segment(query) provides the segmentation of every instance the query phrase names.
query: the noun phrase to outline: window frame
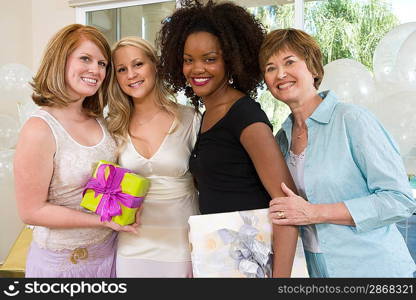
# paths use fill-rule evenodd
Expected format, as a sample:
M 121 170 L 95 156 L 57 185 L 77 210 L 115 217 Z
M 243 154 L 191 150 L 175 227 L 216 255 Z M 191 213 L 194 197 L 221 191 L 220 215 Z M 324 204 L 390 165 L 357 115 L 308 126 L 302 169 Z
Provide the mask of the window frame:
M 87 20 L 87 12 L 118 8 L 120 8 L 132 6 L 149 4 L 165 2 L 169 2 L 171 0 L 129 0 L 123 1 L 119 1 L 113 2 L 95 3 L 97 4 L 92 3 L 83 5 L 81 4 L 75 7 L 76 17 L 76 23 L 83 24 L 85 25 Z M 305 0 L 294 0 L 294 7 L 295 11 L 294 18 L 294 27 L 300 29 L 304 30 L 304 4 Z M 176 0 L 176 7 L 180 7 L 180 1 Z M 255 2 L 255 0 L 252 1 Z
M 126 1 L 119 1 L 107 3 L 92 4 L 82 5 L 75 7 L 75 12 L 76 16 L 75 17 L 76 23 L 86 25 L 87 21 L 87 13 L 94 11 L 104 10 L 134 6 L 166 2 L 170 2 L 172 0 L 128 0 Z M 176 6 L 179 4 L 176 0 Z

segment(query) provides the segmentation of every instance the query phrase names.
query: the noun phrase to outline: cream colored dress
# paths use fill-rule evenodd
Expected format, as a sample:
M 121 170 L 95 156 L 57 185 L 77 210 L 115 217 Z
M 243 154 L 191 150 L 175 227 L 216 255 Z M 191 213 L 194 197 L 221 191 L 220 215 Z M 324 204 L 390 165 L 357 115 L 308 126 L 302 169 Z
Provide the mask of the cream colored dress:
M 171 128 L 176 128 L 173 132 L 167 135 L 154 155 L 149 159 L 144 158 L 135 148 L 130 139 L 119 159 L 119 164 L 151 180 L 150 188 L 144 200 L 142 212 L 140 218 L 139 235 L 129 233 L 119 233 L 116 267 L 117 277 L 192 277 L 192 269 L 188 237 L 188 216 L 199 214 L 196 189 L 194 187 L 192 176 L 188 169 L 188 160 L 195 142 L 200 123 L 200 116 L 190 107 L 179 105 L 180 121 L 175 120 Z
M 112 229 L 104 227 L 56 228 L 52 228 L 41 226 L 35 226 L 33 232 L 33 239 L 27 255 L 25 277 L 80 278 L 115 277 L 115 270 L 114 266 L 116 245 L 116 234 Z M 33 113 L 32 117 L 40 118 L 46 122 L 54 137 L 56 150 L 53 160 L 53 172 L 49 186 L 47 202 L 56 206 L 60 206 L 93 214 L 94 212 L 88 211 L 80 206 L 83 190 L 92 173 L 94 165 L 100 160 L 115 161 L 117 157 L 116 143 L 107 130 L 103 119 L 96 119 L 102 130 L 102 140 L 94 146 L 85 146 L 77 143 L 54 116 L 43 109 L 39 109 Z
M 93 212 L 86 210 L 80 206 L 84 187 L 92 173 L 93 167 L 99 160 L 115 161 L 116 157 L 116 146 L 115 142 L 108 132 L 102 120 L 96 119 L 102 130 L 103 136 L 100 142 L 94 146 L 84 146 L 75 141 L 71 136 L 55 118 L 49 113 L 41 108 L 33 113 L 32 117 L 37 117 L 42 119 L 47 123 L 51 130 L 55 139 L 56 151 L 54 156 L 53 173 L 49 187 L 47 201 L 50 203 L 93 214 Z M 109 228 L 105 227 L 73 228 L 51 228 L 40 226 L 35 226 L 33 233 L 33 241 L 37 243 L 40 248 L 56 251 L 61 251 L 67 249 L 72 250 L 77 248 L 100 243 L 110 236 L 113 231 Z

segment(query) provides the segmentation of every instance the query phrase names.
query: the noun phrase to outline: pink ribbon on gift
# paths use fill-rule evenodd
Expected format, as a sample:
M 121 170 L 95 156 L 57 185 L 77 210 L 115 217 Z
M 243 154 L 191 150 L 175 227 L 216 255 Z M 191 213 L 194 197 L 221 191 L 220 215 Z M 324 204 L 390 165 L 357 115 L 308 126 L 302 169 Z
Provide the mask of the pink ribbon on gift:
M 144 198 L 145 197 L 138 197 L 121 192 L 121 182 L 125 174 L 131 171 L 121 168 L 116 168 L 115 166 L 108 164 L 103 164 L 98 167 L 96 178 L 92 177 L 87 183 L 83 191 L 83 196 L 89 188 L 95 191 L 95 198 L 99 194 L 103 195 L 96 209 L 96 213 L 101 216 L 100 220 L 103 222 L 106 221 L 110 221 L 113 216 L 121 215 L 122 212 L 120 203 L 129 208 L 138 208 L 141 204 Z M 106 167 L 109 167 L 109 174 L 106 180 L 105 176 L 105 171 Z

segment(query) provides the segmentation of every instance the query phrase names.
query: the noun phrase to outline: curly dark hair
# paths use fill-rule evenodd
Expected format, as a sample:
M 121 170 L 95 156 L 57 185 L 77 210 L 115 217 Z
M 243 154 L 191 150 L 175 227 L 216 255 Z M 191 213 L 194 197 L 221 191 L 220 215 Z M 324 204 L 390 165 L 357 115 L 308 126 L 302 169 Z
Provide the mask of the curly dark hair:
M 190 34 L 198 32 L 207 32 L 216 36 L 219 40 L 223 54 L 226 71 L 233 79 L 233 87 L 255 99 L 257 95 L 257 87 L 261 86 L 262 75 L 258 60 L 259 50 L 265 36 L 265 30 L 263 26 L 255 17 L 242 7 L 230 2 L 215 3 L 211 0 L 204 4 L 200 1 L 182 0 L 181 7 L 163 21 L 162 27 L 158 34 L 156 42 L 158 50 L 161 56 L 158 71 L 167 84 L 174 92 L 185 91 L 185 95 L 190 98 L 194 106 L 198 109 L 202 99 L 194 93 L 191 87 L 186 86 L 186 80 L 182 72 L 184 45 L 187 38 Z

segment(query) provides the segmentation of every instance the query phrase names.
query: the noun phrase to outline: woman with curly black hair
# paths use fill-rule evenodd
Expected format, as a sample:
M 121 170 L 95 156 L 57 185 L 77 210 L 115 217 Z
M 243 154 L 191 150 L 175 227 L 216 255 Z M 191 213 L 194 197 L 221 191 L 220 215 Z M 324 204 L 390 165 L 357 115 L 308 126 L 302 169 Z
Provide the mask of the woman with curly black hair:
M 271 198 L 284 195 L 280 187 L 282 181 L 296 189 L 282 155 L 274 140 L 271 124 L 259 104 L 252 99 L 256 96 L 256 89 L 261 83 L 261 72 L 257 59 L 260 46 L 264 38 L 265 32 L 261 24 L 243 8 L 230 2 L 215 3 L 211 0 L 204 4 L 198 1 L 182 1 L 181 8 L 175 11 L 164 23 L 158 37 L 158 44 L 161 54 L 160 75 L 175 92 L 184 90 L 197 109 L 202 103 L 205 108 L 196 144 L 190 158 L 189 165 L 198 187 L 201 213 L 205 214 L 267 208 Z M 297 227 L 291 226 L 274 227 L 274 276 L 290 277 L 297 239 Z

